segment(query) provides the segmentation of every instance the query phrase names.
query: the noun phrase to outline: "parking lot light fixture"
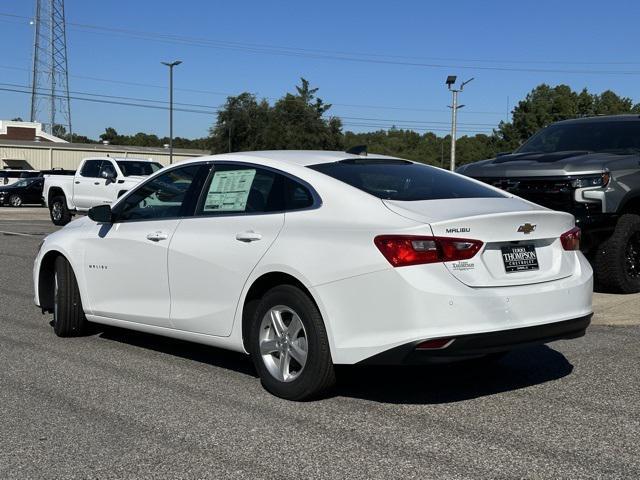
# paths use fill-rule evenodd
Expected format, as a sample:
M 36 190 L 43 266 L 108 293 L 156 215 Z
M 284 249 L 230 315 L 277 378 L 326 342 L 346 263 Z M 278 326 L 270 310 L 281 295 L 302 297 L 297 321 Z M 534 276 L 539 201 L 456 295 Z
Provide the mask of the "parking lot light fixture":
M 165 66 L 169 67 L 169 131 L 169 163 L 172 164 L 173 162 L 173 68 L 183 62 L 179 60 L 171 62 L 160 62 Z
M 456 136 L 457 122 L 457 112 L 459 109 L 464 107 L 464 105 L 458 105 L 458 93 L 463 91 L 465 85 L 472 81 L 474 78 L 468 80 L 461 83 L 459 89 L 453 88 L 458 77 L 454 75 L 449 75 L 445 82 L 448 88 L 448 90 L 452 92 L 452 105 L 448 107 L 452 109 L 451 145 L 451 151 L 450 170 L 455 171 Z

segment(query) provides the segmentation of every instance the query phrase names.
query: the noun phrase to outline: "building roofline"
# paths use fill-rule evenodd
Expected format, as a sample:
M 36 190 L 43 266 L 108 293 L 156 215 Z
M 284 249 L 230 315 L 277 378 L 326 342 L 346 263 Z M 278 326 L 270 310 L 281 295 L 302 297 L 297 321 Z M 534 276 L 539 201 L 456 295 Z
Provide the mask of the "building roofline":
M 148 147 L 125 145 L 74 143 L 41 142 L 24 140 L 12 140 L 0 139 L 0 146 L 5 147 L 33 148 L 40 149 L 77 150 L 93 151 L 106 153 L 115 152 L 146 153 L 169 154 L 169 150 L 161 147 Z M 211 151 L 205 150 L 173 148 L 173 154 L 195 155 L 193 156 L 209 155 Z

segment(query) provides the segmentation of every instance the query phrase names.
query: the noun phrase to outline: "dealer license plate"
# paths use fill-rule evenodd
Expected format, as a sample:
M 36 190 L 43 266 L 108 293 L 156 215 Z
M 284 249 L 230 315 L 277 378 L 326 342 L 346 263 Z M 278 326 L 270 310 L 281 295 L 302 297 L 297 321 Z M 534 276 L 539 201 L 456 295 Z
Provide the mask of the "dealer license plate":
M 530 245 L 513 245 L 501 247 L 502 256 L 506 272 L 509 273 L 533 270 L 538 270 L 539 266 L 536 251 L 534 245 L 528 244 Z

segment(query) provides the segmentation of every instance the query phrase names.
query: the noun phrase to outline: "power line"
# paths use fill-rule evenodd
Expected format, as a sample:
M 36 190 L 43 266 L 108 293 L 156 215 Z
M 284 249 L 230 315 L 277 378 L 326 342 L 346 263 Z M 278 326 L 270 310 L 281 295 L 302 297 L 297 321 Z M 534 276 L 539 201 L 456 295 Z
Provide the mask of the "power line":
M 439 113 L 444 113 L 449 111 L 444 109 L 432 109 L 415 107 L 361 104 L 329 102 L 332 105 L 338 107 L 360 108 L 369 109 L 392 110 Z M 167 86 L 147 83 L 135 82 L 80 75 L 70 75 L 70 77 L 106 83 L 117 84 L 166 90 Z M 174 89 L 178 91 L 226 96 L 237 96 L 237 93 L 213 91 L 200 89 L 180 88 Z M 464 114 L 496 115 L 502 116 L 505 112 L 491 111 L 483 111 L 467 110 Z M 0 65 L 0 69 L 6 69 L 22 71 L 28 71 L 28 69 L 19 67 L 4 65 Z M 267 96 L 261 97 L 273 101 L 281 100 L 280 98 Z M 260 95 L 254 94 L 258 97 Z
M 404 126 L 400 124 L 367 123 L 355 122 L 343 122 L 343 125 L 355 126 L 384 129 L 388 130 L 395 127 L 396 128 L 400 127 L 406 130 L 423 131 L 446 132 L 449 130 L 439 126 L 433 127 L 421 125 L 414 125 Z M 78 97 L 74 96 L 70 96 L 71 99 L 81 101 L 103 104 L 154 109 L 159 110 L 167 110 L 169 107 L 156 105 L 140 104 L 129 102 Z M 200 114 L 212 115 L 214 112 L 194 109 L 178 108 L 174 108 L 174 110 L 182 112 Z M 0 87 L 0 91 L 13 92 L 15 93 L 30 94 L 29 90 L 21 90 L 14 88 Z M 488 130 L 474 129 L 466 130 L 462 129 L 461 132 L 466 133 L 492 133 Z M 43 93 L 44 97 L 51 94 Z
M 395 55 L 385 55 L 366 53 L 324 50 L 272 45 L 257 43 L 249 43 L 193 37 L 155 32 L 119 28 L 89 24 L 68 22 L 68 26 L 87 32 L 99 33 L 106 32 L 132 38 L 208 48 L 220 49 L 272 55 L 302 57 L 352 62 L 431 68 L 464 69 L 510 72 L 539 73 L 585 74 L 590 75 L 640 75 L 640 70 L 626 70 L 561 69 L 541 68 L 529 68 L 511 67 L 503 65 L 494 66 L 472 65 L 456 65 L 436 63 L 427 63 L 417 60 L 429 60 L 429 57 L 406 57 Z M 29 19 L 30 17 L 0 12 L 0 16 Z M 625 65 L 637 65 L 639 62 L 621 62 Z M 579 65 L 594 65 L 602 63 L 585 63 L 579 63 Z M 558 62 L 564 64 L 571 64 L 571 62 Z M 474 60 L 480 63 L 487 60 Z
M 125 96 L 119 96 L 77 91 L 70 91 L 74 100 L 83 100 L 92 101 L 83 96 L 95 97 L 112 100 L 118 100 L 118 102 L 113 102 L 113 104 L 128 106 L 134 106 L 154 108 L 168 108 L 157 105 L 146 105 L 128 102 L 138 102 L 155 103 L 164 105 L 168 105 L 167 100 L 159 100 Z M 427 127 L 432 124 L 436 126 L 441 125 L 445 125 L 449 122 L 383 118 L 366 117 L 340 116 L 335 115 L 342 119 L 351 120 L 382 122 L 390 122 L 391 126 L 397 124 L 422 126 Z M 220 112 L 219 108 L 209 105 L 173 102 L 176 105 L 180 105 L 184 107 L 194 107 L 198 109 L 197 111 L 192 108 L 175 109 L 178 111 L 193 113 L 205 113 L 214 115 Z M 462 122 L 459 124 L 471 127 L 496 127 L 495 123 L 468 123 Z M 7 87 L 23 89 L 28 89 L 29 87 L 24 85 L 9 83 L 0 83 L 0 85 Z M 289 113 L 289 115 L 300 116 L 305 114 Z M 83 97 L 76 96 L 81 94 Z

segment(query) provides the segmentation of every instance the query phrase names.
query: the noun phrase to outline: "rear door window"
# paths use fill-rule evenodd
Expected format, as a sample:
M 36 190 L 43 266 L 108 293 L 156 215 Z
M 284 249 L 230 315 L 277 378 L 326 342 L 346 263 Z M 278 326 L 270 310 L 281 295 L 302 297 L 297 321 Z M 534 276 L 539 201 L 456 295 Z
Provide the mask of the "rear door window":
M 162 165 L 156 162 L 141 161 L 129 160 L 118 160 L 117 162 L 118 166 L 122 172 L 125 177 L 132 176 L 148 176 L 154 173 L 162 168 Z
M 388 200 L 411 201 L 460 198 L 500 198 L 506 195 L 468 179 L 439 168 L 402 160 L 372 159 L 358 159 L 313 165 L 309 167 L 379 198 Z
M 249 165 L 216 164 L 204 192 L 204 197 L 198 210 L 199 215 L 250 214 L 284 211 L 284 177 L 273 171 Z

